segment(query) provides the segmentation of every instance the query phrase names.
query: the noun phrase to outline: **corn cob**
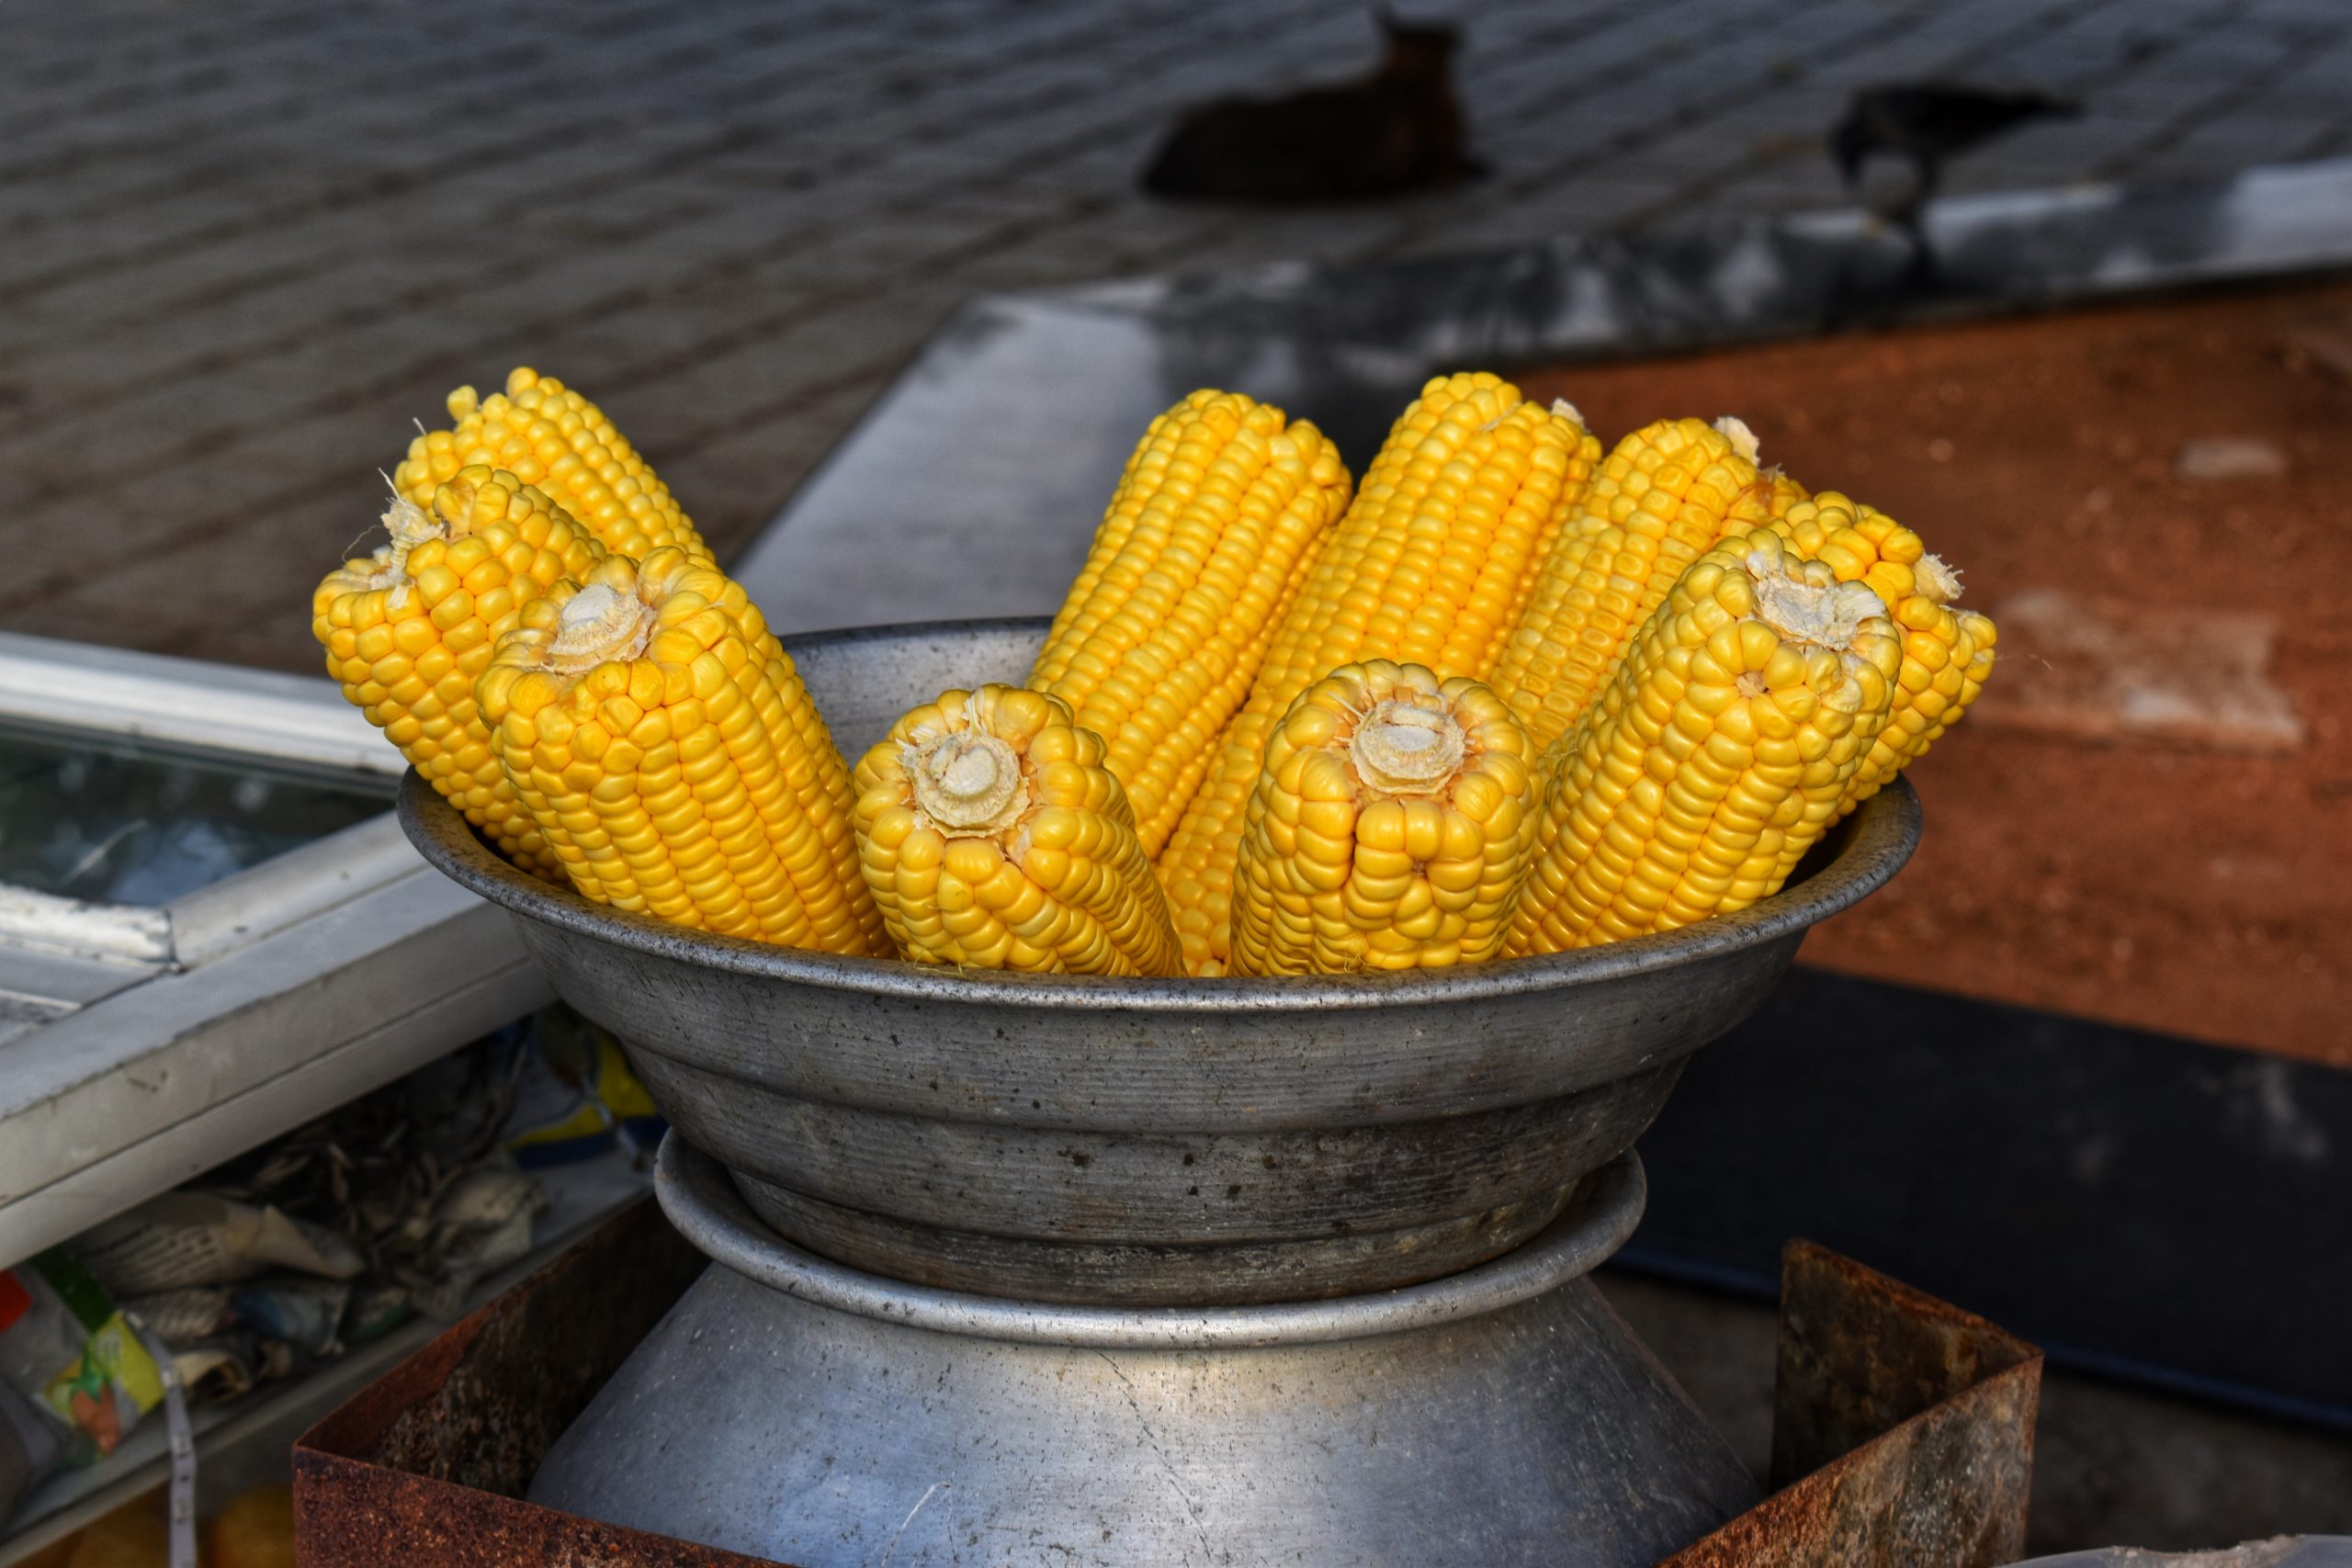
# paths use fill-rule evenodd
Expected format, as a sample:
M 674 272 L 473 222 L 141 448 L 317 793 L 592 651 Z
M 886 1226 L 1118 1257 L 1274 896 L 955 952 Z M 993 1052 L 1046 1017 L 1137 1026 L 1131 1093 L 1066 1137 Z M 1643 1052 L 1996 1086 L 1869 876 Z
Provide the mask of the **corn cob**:
M 1774 534 L 1761 533 L 1713 548 L 1679 581 L 1644 626 L 1618 672 L 1573 732 L 1545 760 L 1549 773 L 1533 868 L 1520 897 L 1506 951 L 1512 956 L 1555 952 L 1678 927 L 1742 908 L 1776 891 L 1796 860 L 1835 818 L 1872 730 L 1887 712 L 1899 647 L 1874 593 L 1858 584 L 1835 584 L 1827 569 L 1792 560 Z
M 1541 564 L 1525 607 L 1497 660 L 1491 683 L 1526 727 L 1538 754 L 1568 731 L 1608 681 L 1634 635 L 1688 567 L 1722 537 L 1736 511 L 1758 524 L 1768 519 L 1776 491 L 1756 468 L 1757 442 L 1739 421 L 1661 420 L 1623 439 L 1603 462 L 1559 541 Z
M 1512 903 L 1530 862 L 1537 817 L 1533 772 L 1523 732 L 1494 693 L 1468 677 L 1441 681 L 1425 667 L 1373 660 L 1339 669 L 1299 697 L 1275 731 L 1248 814 L 1235 875 L 1231 971 L 1242 975 L 1285 975 L 1441 966 L 1487 961 L 1497 954 L 1509 930 Z
M 1223 974 L 1227 956 L 1232 880 L 1246 814 L 1273 728 L 1302 692 L 1330 671 L 1370 656 L 1420 664 L 1440 673 L 1483 679 L 1523 601 L 1525 579 L 1544 542 L 1555 536 L 1599 457 L 1598 446 L 1567 404 L 1541 409 L 1493 375 L 1476 373 L 1433 378 L 1395 424 L 1351 504 L 1319 552 L 1275 635 L 1249 698 L 1217 743 L 1217 756 L 1158 861 L 1193 975 Z
M 812 711 L 787 659 L 747 637 L 722 575 L 672 548 L 638 562 L 611 554 L 581 581 L 557 583 L 501 641 L 477 692 L 507 777 L 581 894 L 596 901 L 722 934 L 842 953 L 881 954 L 880 922 L 855 868 L 846 773 L 819 725 L 813 737 L 799 714 Z
M 836 881 L 862 890 L 852 811 L 854 796 L 849 766 L 795 665 L 741 583 L 713 569 L 699 585 L 711 605 L 728 617 L 754 656 L 764 663 L 768 685 L 781 707 L 772 718 L 771 731 L 777 736 L 787 785 L 804 804 L 804 816 L 820 841 L 822 858 Z M 889 942 L 869 897 L 855 897 L 852 902 L 866 942 L 863 949 L 837 948 L 887 957 Z
M 952 690 L 905 715 L 856 767 L 855 824 L 863 874 L 899 953 L 913 961 L 1033 972 L 1162 976 L 1179 973 L 1179 951 L 1161 893 L 1135 834 L 1132 813 L 1098 735 L 1075 724 L 1069 705 L 1041 693 L 990 683 L 975 692 Z
M 1958 575 L 1927 549 L 1917 535 L 1884 514 L 1833 491 L 1792 508 L 1775 526 L 1800 558 L 1827 564 L 1839 581 L 1865 583 L 1886 604 L 1903 648 L 1889 717 L 1855 776 L 1840 812 L 1850 812 L 1924 752 L 1966 710 L 1991 668 L 1996 631 L 1988 617 L 1951 608 L 1962 592 Z
M 405 497 L 396 497 L 383 517 L 391 543 L 326 575 L 313 596 L 313 632 L 326 652 L 327 671 L 420 773 L 510 860 L 527 870 L 560 879 L 555 860 L 502 772 L 476 708 L 474 684 L 492 657 L 495 639 L 516 624 L 524 608 L 560 579 L 588 572 L 605 552 L 562 509 L 511 474 L 477 467 L 458 470 L 431 496 L 433 514 Z
M 459 387 L 446 400 L 453 429 L 420 433 L 393 475 L 394 489 L 421 506 L 429 503 L 434 489 L 466 466 L 484 463 L 513 472 L 527 483 L 538 485 L 570 511 L 606 549 L 641 560 L 657 548 L 673 547 L 708 565 L 713 556 L 661 479 L 596 405 L 554 378 L 520 367 L 507 378 L 504 391 L 481 400 L 471 386 Z
M 1282 411 L 1235 394 L 1202 389 L 1155 420 L 1136 448 L 1096 535 L 1092 549 L 1033 669 L 1029 685 L 1068 702 L 1079 726 L 1105 738 L 1108 765 L 1123 783 L 1147 855 L 1159 852 L 1215 754 L 1214 741 L 1253 682 L 1278 620 L 1300 584 L 1306 561 L 1347 502 L 1350 479 L 1335 448 L 1311 423 L 1286 423 Z

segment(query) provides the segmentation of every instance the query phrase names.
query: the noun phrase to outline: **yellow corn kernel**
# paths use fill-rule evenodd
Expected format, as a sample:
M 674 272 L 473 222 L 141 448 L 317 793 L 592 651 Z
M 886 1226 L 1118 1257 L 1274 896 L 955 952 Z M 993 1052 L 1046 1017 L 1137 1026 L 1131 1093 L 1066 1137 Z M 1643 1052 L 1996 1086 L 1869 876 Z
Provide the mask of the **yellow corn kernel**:
M 1959 694 L 1908 741 L 1895 765 L 1898 770 L 1918 758 L 1961 717 L 1976 698 L 1996 662 L 1996 628 L 1991 618 L 1975 611 L 1957 612 L 1960 634 L 1955 645 L 1955 661 L 1964 655 Z M 1870 794 L 1883 786 L 1884 777 L 1871 776 L 1867 786 Z M 1856 795 L 1855 805 L 1868 795 Z M 1883 761 L 1874 755 L 1873 764 Z
M 554 378 L 520 367 L 507 378 L 504 391 L 481 400 L 471 386 L 458 388 L 447 399 L 453 429 L 420 433 L 393 475 L 394 489 L 420 505 L 426 505 L 436 487 L 467 465 L 489 465 L 510 471 L 557 499 L 606 549 L 641 560 L 656 549 L 673 546 L 707 565 L 714 558 L 662 480 L 596 405 Z
M 1831 823 L 1888 704 L 1899 648 L 1874 593 L 1789 556 L 1775 535 L 1763 532 L 1714 547 L 1683 575 L 1642 628 L 1618 672 L 1574 730 L 1544 759 L 1545 794 L 1533 867 L 1519 899 L 1506 951 L 1513 956 L 1562 951 L 1678 927 L 1743 908 L 1778 890 L 1797 860 Z
M 458 471 L 430 497 L 433 512 L 397 496 L 382 519 L 392 542 L 326 576 L 313 595 L 313 633 L 325 651 L 327 672 L 435 789 L 451 801 L 499 852 L 520 867 L 560 880 L 554 858 L 500 769 L 474 700 L 475 682 L 491 660 L 496 639 L 518 623 L 523 610 L 558 581 L 591 570 L 605 552 L 559 505 L 510 473 L 476 467 Z
M 1306 561 L 1349 501 L 1350 480 L 1336 449 L 1313 424 L 1240 395 L 1204 389 L 1156 418 L 1136 447 L 1095 536 L 1093 547 L 1032 671 L 1029 685 L 1068 702 L 1079 724 L 1106 739 L 1108 766 L 1123 782 L 1147 855 L 1159 852 L 1210 764 L 1216 739 L 1255 680 L 1277 624 L 1301 583 Z
M 1564 533 L 1537 572 L 1528 602 L 1497 661 L 1491 683 L 1526 726 L 1538 753 L 1569 730 L 1611 676 L 1630 640 L 1684 570 L 1718 540 L 1736 510 L 1765 521 L 1777 492 L 1756 468 L 1757 443 L 1745 425 L 1729 418 L 1711 423 L 1690 418 L 1656 423 L 1623 439 L 1602 463 Z
M 1100 736 L 1075 724 L 1069 705 L 1039 692 L 991 683 L 973 692 L 952 690 L 905 715 L 855 768 L 855 825 L 862 873 L 895 945 L 910 961 L 1023 971 L 1159 976 L 1180 973 L 1179 951 L 1162 895 L 1136 835 L 1133 816 Z
M 1719 538 L 1743 537 L 1758 526 L 1770 526 L 1784 519 L 1792 508 L 1811 499 L 1810 492 L 1778 466 L 1761 468 L 1757 482 L 1742 492 L 1726 513 Z
M 1445 677 L 1484 679 L 1524 601 L 1529 572 L 1547 541 L 1555 539 L 1599 458 L 1598 446 L 1568 404 L 1538 407 L 1490 373 L 1435 378 L 1396 422 L 1348 510 L 1317 553 L 1274 637 L 1248 699 L 1217 742 L 1217 754 L 1157 862 L 1193 975 L 1223 974 L 1227 958 L 1232 880 L 1246 814 L 1275 724 L 1307 687 L 1333 669 L 1371 657 L 1420 664 Z
M 1492 691 L 1467 677 L 1441 681 L 1425 667 L 1374 660 L 1340 668 L 1303 694 L 1276 728 L 1248 813 L 1235 875 L 1230 973 L 1241 975 L 1288 975 L 1442 966 L 1487 961 L 1500 952 L 1521 881 L 1530 864 L 1537 819 L 1535 778 L 1523 731 Z
M 639 562 L 610 554 L 581 581 L 557 583 L 502 639 L 476 690 L 505 774 L 579 893 L 597 902 L 716 933 L 838 953 L 885 955 L 880 919 L 856 870 L 846 769 L 820 724 L 813 737 L 795 715 L 813 711 L 788 658 L 747 640 L 722 574 L 667 547 Z

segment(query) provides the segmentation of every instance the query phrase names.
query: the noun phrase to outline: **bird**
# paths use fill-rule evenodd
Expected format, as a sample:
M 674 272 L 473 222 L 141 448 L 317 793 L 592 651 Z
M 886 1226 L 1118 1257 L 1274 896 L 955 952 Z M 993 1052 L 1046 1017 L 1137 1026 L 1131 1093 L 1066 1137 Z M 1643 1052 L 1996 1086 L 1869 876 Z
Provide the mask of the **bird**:
M 1908 161 L 1915 177 L 1908 187 L 1873 204 L 1889 220 L 1917 235 L 1921 209 L 1939 186 L 1944 162 L 2039 118 L 2073 118 L 2081 112 L 2080 103 L 2037 91 L 2007 91 L 1952 84 L 1930 82 L 1871 85 L 1858 91 L 1828 136 L 1829 149 L 1849 188 L 1860 189 L 1871 155 L 1884 153 Z
M 1477 176 L 1484 169 L 1467 152 L 1464 119 L 1452 77 L 1461 30 L 1448 24 L 1402 21 L 1385 8 L 1375 13 L 1385 39 L 1384 57 L 1370 73 L 1354 81 L 1311 87 L 1276 97 L 1220 97 L 1185 111 L 1152 156 L 1140 181 L 1150 194 L 1179 198 L 1284 204 L 1368 199 L 1450 186 Z

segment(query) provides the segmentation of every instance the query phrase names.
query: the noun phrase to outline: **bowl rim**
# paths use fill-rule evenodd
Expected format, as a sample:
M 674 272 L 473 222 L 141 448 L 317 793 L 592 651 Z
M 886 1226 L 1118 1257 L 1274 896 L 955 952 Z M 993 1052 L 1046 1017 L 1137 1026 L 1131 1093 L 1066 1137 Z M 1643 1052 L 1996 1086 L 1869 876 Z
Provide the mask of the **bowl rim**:
M 1899 775 L 1831 830 L 1832 857 L 1801 880 L 1742 910 L 1668 931 L 1566 953 L 1446 968 L 1308 976 L 1123 977 L 960 970 L 902 960 L 828 954 L 702 931 L 595 903 L 509 864 L 480 839 L 458 811 L 412 767 L 401 778 L 396 809 L 402 829 L 425 861 L 459 885 L 522 919 L 636 953 L 754 979 L 914 1002 L 1032 1009 L 1204 1013 L 1292 1013 L 1482 1001 L 1551 992 L 1684 966 L 1795 935 L 1882 887 L 1907 862 L 1920 837 L 1923 816 L 1916 791 Z M 1042 627 L 1043 620 L 995 618 L 871 626 L 785 637 L 784 645 L 795 657 L 864 642 Z

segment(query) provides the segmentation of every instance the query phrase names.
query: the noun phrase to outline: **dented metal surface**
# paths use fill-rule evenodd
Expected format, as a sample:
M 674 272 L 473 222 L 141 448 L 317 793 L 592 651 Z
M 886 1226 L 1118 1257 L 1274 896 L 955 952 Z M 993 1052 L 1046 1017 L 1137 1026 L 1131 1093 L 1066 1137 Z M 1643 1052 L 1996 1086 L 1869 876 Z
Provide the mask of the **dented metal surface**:
M 1810 1243 L 1792 1242 L 1784 1254 L 1772 1474 L 1779 1490 L 1749 1512 L 1667 1561 L 1670 1568 L 1819 1568 L 1863 1562 L 1903 1563 L 1908 1568 L 1987 1568 L 2014 1562 L 2023 1551 L 2041 1367 L 2041 1351 L 1976 1317 Z

